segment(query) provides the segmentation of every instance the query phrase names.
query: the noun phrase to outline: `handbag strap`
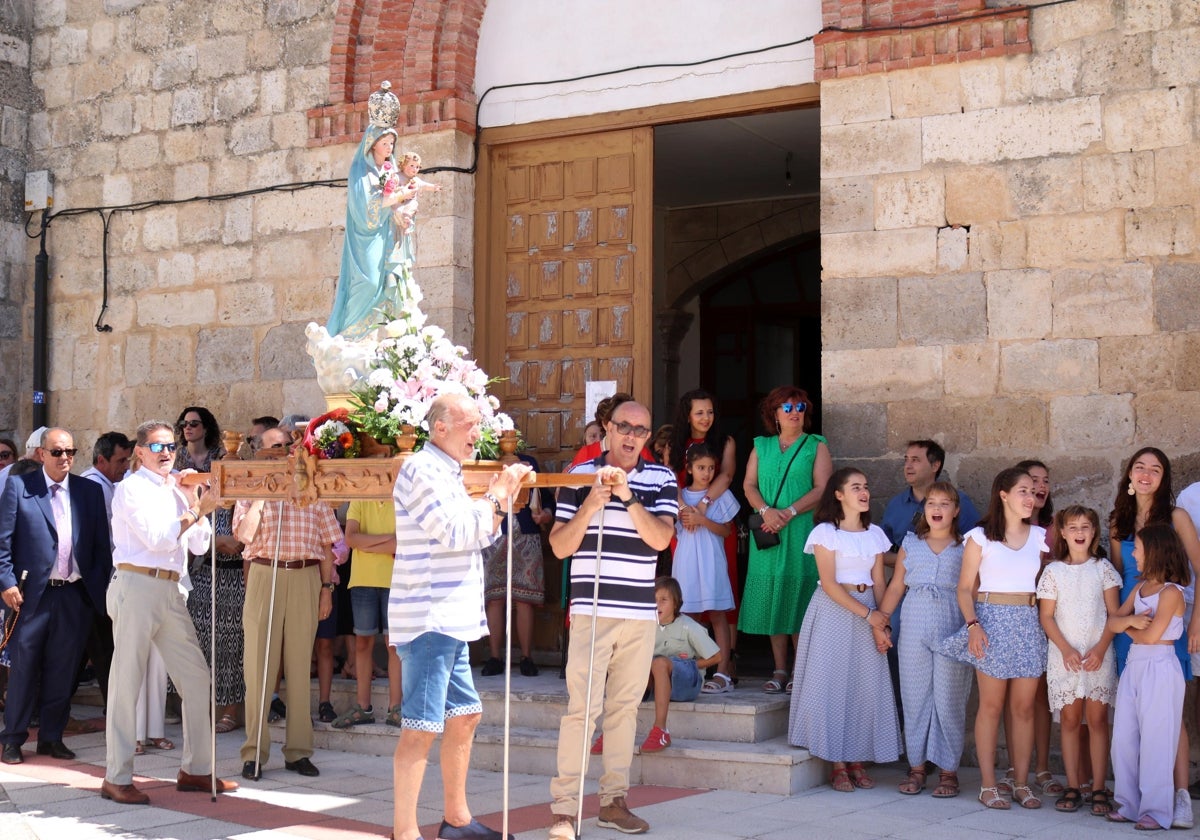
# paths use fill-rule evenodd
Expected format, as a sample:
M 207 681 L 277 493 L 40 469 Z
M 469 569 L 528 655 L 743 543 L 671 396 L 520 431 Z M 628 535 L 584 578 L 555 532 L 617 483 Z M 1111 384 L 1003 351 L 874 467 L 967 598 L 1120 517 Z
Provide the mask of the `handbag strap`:
M 773 510 L 777 504 L 787 477 L 791 467 L 799 453 L 803 448 L 806 443 L 809 436 L 806 433 L 804 437 L 800 442 L 788 463 L 783 475 L 774 500 L 770 506 Z

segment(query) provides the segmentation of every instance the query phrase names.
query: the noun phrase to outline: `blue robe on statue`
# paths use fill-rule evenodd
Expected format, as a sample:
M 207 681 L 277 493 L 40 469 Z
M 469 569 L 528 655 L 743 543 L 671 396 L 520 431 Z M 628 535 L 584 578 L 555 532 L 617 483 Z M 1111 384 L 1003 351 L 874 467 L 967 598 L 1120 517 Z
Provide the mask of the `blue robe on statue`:
M 375 164 L 372 149 L 376 142 L 386 134 L 398 135 L 395 129 L 369 126 L 357 150 L 350 167 L 344 244 L 335 300 L 327 327 L 328 334 L 359 338 L 371 328 L 397 315 L 403 301 L 406 283 L 411 281 L 412 255 L 412 231 L 399 236 L 393 217 L 393 207 L 384 207 L 380 167 Z M 394 158 L 389 156 L 393 171 L 398 172 Z

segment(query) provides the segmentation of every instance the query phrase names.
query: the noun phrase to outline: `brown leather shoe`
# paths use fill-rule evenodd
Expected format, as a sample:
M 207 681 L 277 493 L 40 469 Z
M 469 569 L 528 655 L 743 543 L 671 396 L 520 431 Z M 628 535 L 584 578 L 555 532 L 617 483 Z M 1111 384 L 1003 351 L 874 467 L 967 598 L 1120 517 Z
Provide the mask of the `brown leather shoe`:
M 119 785 L 114 784 L 105 779 L 102 783 L 100 789 L 101 797 L 121 804 L 146 805 L 150 802 L 149 796 L 135 787 L 133 784 Z
M 207 774 L 201 775 L 187 773 L 180 770 L 177 777 L 177 790 L 183 792 L 193 791 L 198 792 L 212 792 L 211 776 Z M 225 793 L 237 790 L 239 786 L 235 781 L 216 778 L 216 793 Z

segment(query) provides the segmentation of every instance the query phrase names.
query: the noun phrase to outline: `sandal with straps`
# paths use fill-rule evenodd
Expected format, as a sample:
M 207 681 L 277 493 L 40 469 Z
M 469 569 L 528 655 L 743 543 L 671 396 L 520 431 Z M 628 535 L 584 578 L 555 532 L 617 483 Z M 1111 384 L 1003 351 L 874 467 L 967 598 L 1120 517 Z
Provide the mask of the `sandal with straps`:
M 1105 817 L 1109 815 L 1113 810 L 1112 801 L 1112 792 L 1105 788 L 1093 792 L 1091 798 L 1091 814 L 1096 816 Z
M 1064 786 L 1054 778 L 1053 774 L 1048 770 L 1036 772 L 1035 783 L 1044 795 L 1054 795 L 1064 793 Z
M 846 766 L 850 778 L 855 787 L 862 789 L 871 789 L 875 787 L 875 781 L 868 775 L 861 762 L 849 762 Z
M 788 676 L 788 672 L 783 670 L 777 669 L 773 671 L 772 678 L 767 680 L 764 684 L 762 691 L 768 694 L 780 694 L 784 692 L 784 682 Z M 777 677 L 782 674 L 783 680 Z
M 1055 810 L 1062 812 L 1073 812 L 1078 811 L 1082 803 L 1082 794 L 1078 788 L 1067 787 L 1055 803 Z
M 898 790 L 901 794 L 908 795 L 918 795 L 925 789 L 927 775 L 922 764 L 922 767 L 910 767 L 908 771 L 906 779 L 899 784 Z
M 1042 807 L 1042 802 L 1040 798 L 1033 793 L 1028 784 L 1024 785 L 1014 785 L 1013 790 L 1013 798 L 1023 809 L 1038 809 Z
M 1015 768 L 1009 767 L 1005 772 L 1004 776 L 997 781 L 996 788 L 1004 795 L 1011 796 L 1015 785 Z
M 938 783 L 932 793 L 933 798 L 953 798 L 959 796 L 960 788 L 957 772 L 953 771 L 940 771 Z
M 705 681 L 702 686 L 701 693 L 706 694 L 721 694 L 731 692 L 734 690 L 732 679 L 727 675 L 721 672 L 715 672 L 712 679 Z
M 854 792 L 856 788 L 849 776 L 847 768 L 843 767 L 834 767 L 831 774 L 831 785 L 834 790 L 838 792 Z
M 978 799 L 981 804 L 988 809 L 1001 810 L 1007 810 L 1011 807 L 1009 802 L 1002 797 L 997 787 L 981 787 Z

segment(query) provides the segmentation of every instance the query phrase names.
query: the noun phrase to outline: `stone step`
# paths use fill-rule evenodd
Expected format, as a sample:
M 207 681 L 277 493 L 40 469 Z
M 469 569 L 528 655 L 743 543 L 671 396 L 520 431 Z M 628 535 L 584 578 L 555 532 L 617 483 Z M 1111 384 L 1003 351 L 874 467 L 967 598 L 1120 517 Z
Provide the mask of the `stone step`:
M 729 693 L 717 695 L 702 695 L 693 702 L 670 704 L 669 726 L 673 736 L 684 740 L 737 743 L 762 743 L 786 734 L 790 699 L 785 695 L 768 695 L 761 691 L 762 680 L 743 680 L 740 687 Z M 537 677 L 512 676 L 509 720 L 512 727 L 547 730 L 556 737 L 560 719 L 567 712 L 566 682 L 557 678 L 557 670 L 544 669 Z M 475 684 L 483 703 L 483 726 L 502 726 L 504 719 L 504 677 L 475 677 Z M 354 682 L 338 678 L 332 685 L 330 699 L 339 714 L 356 702 Z M 388 707 L 387 680 L 375 680 L 372 685 L 372 703 L 380 723 Z M 648 731 L 653 722 L 653 702 L 642 702 L 639 711 L 639 731 Z M 315 713 L 318 699 L 314 682 L 313 709 Z

